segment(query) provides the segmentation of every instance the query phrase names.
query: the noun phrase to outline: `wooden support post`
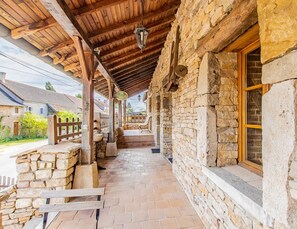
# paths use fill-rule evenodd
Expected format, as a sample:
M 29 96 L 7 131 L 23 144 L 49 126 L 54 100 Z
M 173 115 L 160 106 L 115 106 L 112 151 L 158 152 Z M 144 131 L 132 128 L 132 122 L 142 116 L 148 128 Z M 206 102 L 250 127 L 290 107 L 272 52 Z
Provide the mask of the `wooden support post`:
M 107 82 L 108 82 L 109 96 L 109 137 L 108 142 L 112 143 L 115 142 L 114 130 L 115 126 L 115 114 L 114 107 L 115 109 L 114 102 L 114 86 L 111 80 L 108 79 Z
M 54 145 L 58 143 L 57 138 L 57 119 L 56 115 L 52 115 L 48 117 L 48 144 L 50 145 Z
M 126 104 L 126 100 L 124 100 L 123 105 L 123 121 L 124 129 L 126 126 L 127 119 Z
M 119 108 L 118 113 L 118 120 L 119 126 L 121 129 L 122 125 L 122 102 L 120 99 L 118 103 Z
M 81 164 L 92 164 L 94 157 L 93 136 L 94 114 L 94 97 L 93 78 L 94 72 L 93 68 L 94 64 L 94 56 L 92 52 L 83 50 L 82 42 L 80 38 L 76 36 L 73 37 L 75 46 L 77 50 L 80 64 L 82 71 L 83 95 L 83 102 L 82 129 L 81 127 L 82 133 L 82 145 Z

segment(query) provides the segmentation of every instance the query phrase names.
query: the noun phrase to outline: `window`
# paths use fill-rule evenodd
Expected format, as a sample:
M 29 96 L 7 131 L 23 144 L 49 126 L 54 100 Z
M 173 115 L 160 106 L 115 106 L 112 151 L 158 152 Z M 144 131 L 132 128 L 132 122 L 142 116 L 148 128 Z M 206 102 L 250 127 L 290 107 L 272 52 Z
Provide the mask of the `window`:
M 15 110 L 15 114 L 18 114 L 19 112 L 19 108 L 16 107 Z
M 239 85 L 239 132 L 240 136 L 239 141 L 239 157 L 241 164 L 260 172 L 262 171 L 262 95 L 268 91 L 268 85 L 263 85 L 261 81 L 262 73 L 262 65 L 260 59 L 261 50 L 259 41 L 256 41 L 245 48 L 238 53 Z
M 32 107 L 28 107 L 28 111 L 31 112 L 32 111 Z
M 40 114 L 43 114 L 44 113 L 44 109 L 42 108 L 40 108 Z

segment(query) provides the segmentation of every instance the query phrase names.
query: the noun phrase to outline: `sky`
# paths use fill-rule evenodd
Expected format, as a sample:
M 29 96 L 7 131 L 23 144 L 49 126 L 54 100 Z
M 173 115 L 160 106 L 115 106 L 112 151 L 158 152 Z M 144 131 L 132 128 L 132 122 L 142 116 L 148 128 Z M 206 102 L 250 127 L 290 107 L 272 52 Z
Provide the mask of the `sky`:
M 0 72 L 6 72 L 6 79 L 16 81 L 20 83 L 26 84 L 44 89 L 45 85 L 45 82 L 50 81 L 54 88 L 57 92 L 71 95 L 75 95 L 81 92 L 82 88 L 81 84 L 77 81 L 68 76 L 62 72 L 52 67 L 48 64 L 24 51 L 16 46 L 1 38 L 0 39 Z M 135 112 L 136 111 L 145 110 L 145 103 L 138 100 L 138 95 L 128 98 L 127 102 L 130 102 Z M 104 97 L 96 93 L 94 97 L 101 100 L 105 100 Z M 143 93 L 140 93 L 141 97 L 143 97 Z

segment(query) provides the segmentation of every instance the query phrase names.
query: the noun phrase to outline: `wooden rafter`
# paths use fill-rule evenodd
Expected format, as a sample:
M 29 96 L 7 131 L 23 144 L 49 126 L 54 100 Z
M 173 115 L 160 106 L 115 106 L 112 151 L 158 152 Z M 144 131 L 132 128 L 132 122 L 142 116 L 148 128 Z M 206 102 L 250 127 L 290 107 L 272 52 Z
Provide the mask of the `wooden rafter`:
M 143 68 L 149 64 L 154 63 L 156 63 L 158 60 L 157 56 L 155 55 L 148 58 L 143 59 L 142 61 L 136 62 L 132 64 L 123 67 L 123 68 L 115 70 L 114 73 L 114 77 L 119 77 L 117 76 L 122 75 L 130 72 L 136 69 Z
M 141 74 L 147 71 L 154 70 L 156 66 L 156 64 L 149 66 L 148 67 L 144 69 L 142 68 L 143 69 L 138 69 L 134 71 L 132 71 L 124 75 L 120 75 L 117 79 L 118 80 L 124 79 L 135 76 L 136 74 L 136 76 Z
M 135 40 L 132 41 L 125 44 L 120 45 L 111 49 L 100 53 L 100 54 L 102 57 L 102 59 L 106 59 L 107 57 L 120 51 L 124 49 L 130 48 L 132 47 L 136 47 L 137 45 L 135 41 Z M 147 42 L 147 46 L 148 46 L 153 43 L 156 39 L 164 38 L 164 36 L 166 36 L 170 30 L 170 28 L 166 28 L 166 29 L 158 31 L 149 35 Z
M 146 28 L 149 30 L 155 29 L 168 24 L 172 22 L 175 18 L 175 16 L 173 15 L 168 17 L 167 17 L 146 25 Z M 112 45 L 115 43 L 119 42 L 119 39 L 117 38 L 112 38 L 94 44 L 94 48 L 99 48 L 101 49 L 105 47 L 106 46 Z M 133 34 L 133 30 L 129 30 L 129 31 L 121 35 L 121 40 L 124 40 L 133 38 L 136 36 Z
M 25 25 L 12 30 L 11 33 L 12 38 L 17 39 L 27 36 L 39 31 L 56 26 L 58 23 L 53 16 L 49 18 L 36 22 Z M 71 13 L 78 19 L 96 11 L 105 9 L 114 5 L 116 5 L 128 1 L 126 0 L 112 0 L 114 1 L 106 0 L 102 0 L 100 1 L 71 11 Z
M 120 85 L 124 84 L 130 80 L 130 79 L 141 78 L 141 77 L 149 75 L 152 76 L 154 72 L 154 69 L 150 69 L 152 70 L 143 71 L 145 72 L 136 75 L 132 75 L 128 77 L 120 79 L 118 82 Z
M 119 83 L 122 87 L 126 87 L 125 86 L 140 82 L 144 80 L 151 79 L 152 73 L 146 73 L 148 74 L 144 74 L 143 76 L 137 76 L 136 78 L 132 78 L 121 83 Z
M 108 35 L 117 31 L 129 28 L 132 26 L 136 26 L 137 24 L 141 20 L 141 16 L 138 16 L 131 19 L 112 25 L 111 26 L 101 30 L 97 31 L 95 32 L 97 33 L 88 34 L 88 36 L 91 40 L 96 38 L 100 38 L 104 36 Z M 164 14 L 172 12 L 172 15 L 177 8 L 178 8 L 179 2 L 180 1 L 177 1 L 171 4 L 166 4 L 161 8 L 151 12 L 150 13 L 145 15 L 144 20 L 150 20 L 156 17 L 162 17 Z M 40 52 L 40 55 L 44 56 L 49 55 L 62 49 L 71 46 L 73 46 L 73 42 L 71 39 L 63 42 L 66 45 L 60 44 L 46 48 Z
M 82 41 L 89 50 L 93 52 L 93 46 L 92 44 L 72 13 L 71 12 L 67 4 L 62 0 L 40 0 L 41 2 L 44 6 L 52 15 L 59 23 L 65 31 L 70 37 L 78 36 L 81 37 Z M 110 79 L 112 80 L 115 85 L 119 88 L 119 87 L 111 75 L 102 63 L 98 55 L 99 54 L 94 53 L 95 56 L 98 63 L 98 69 L 105 78 Z

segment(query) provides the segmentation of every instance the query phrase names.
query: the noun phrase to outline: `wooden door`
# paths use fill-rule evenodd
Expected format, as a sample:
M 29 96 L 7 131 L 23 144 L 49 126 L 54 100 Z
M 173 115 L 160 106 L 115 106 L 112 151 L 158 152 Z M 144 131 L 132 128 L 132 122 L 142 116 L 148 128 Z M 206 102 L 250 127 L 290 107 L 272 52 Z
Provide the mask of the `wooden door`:
M 19 134 L 19 122 L 14 122 L 14 132 L 13 130 L 14 136 L 18 136 Z

